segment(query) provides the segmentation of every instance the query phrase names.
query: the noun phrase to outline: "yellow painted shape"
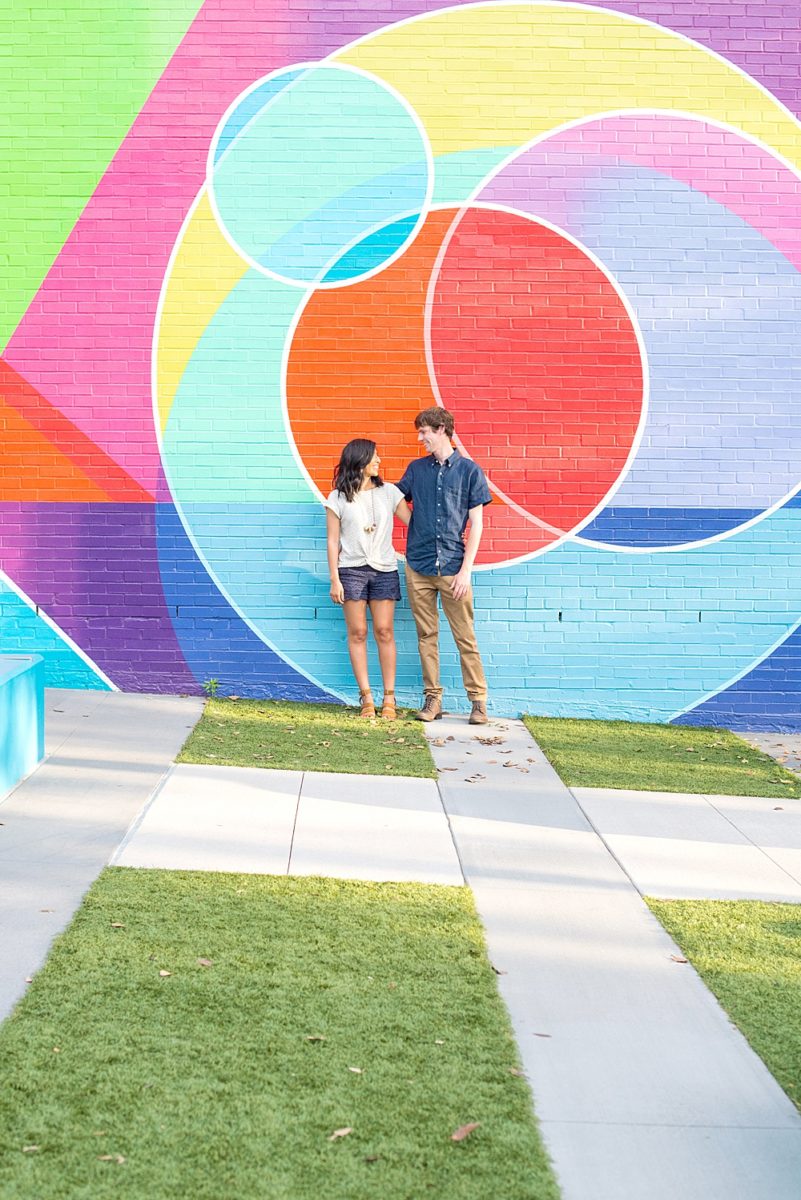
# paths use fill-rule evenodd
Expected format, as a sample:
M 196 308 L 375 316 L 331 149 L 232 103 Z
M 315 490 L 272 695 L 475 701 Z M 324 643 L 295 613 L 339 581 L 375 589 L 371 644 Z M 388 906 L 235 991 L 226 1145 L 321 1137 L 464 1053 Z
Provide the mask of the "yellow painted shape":
M 173 261 L 162 306 L 158 332 L 158 347 L 156 365 L 156 388 L 161 428 L 164 432 L 179 384 L 188 363 L 205 329 L 225 299 L 250 268 L 248 263 L 236 254 L 219 230 L 204 189 L 189 221 L 185 227 Z
M 376 33 L 332 57 L 336 61 L 366 69 L 396 88 L 417 111 L 428 133 L 435 154 L 502 145 L 522 144 L 567 122 L 619 109 L 643 108 L 682 111 L 728 123 L 758 138 L 801 167 L 801 133 L 798 122 L 756 83 L 737 68 L 672 31 L 604 10 L 565 4 L 492 3 L 427 14 Z

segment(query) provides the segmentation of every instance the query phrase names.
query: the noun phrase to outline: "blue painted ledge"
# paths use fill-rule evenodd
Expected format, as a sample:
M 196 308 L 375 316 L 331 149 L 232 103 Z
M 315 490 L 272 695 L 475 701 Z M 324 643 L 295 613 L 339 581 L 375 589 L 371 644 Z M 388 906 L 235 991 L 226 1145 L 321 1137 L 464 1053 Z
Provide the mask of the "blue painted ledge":
M 1 655 L 0 660 L 0 798 L 4 797 L 19 781 L 35 769 L 44 757 L 44 662 L 40 655 L 15 656 Z

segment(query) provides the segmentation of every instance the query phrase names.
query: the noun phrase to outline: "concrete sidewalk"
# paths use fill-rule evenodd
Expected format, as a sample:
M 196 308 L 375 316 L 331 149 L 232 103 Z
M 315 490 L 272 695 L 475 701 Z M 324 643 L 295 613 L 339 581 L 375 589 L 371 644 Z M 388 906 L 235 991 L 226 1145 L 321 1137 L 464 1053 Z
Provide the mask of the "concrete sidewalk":
M 4 878 L 0 936 L 11 949 L 0 971 L 0 1011 L 6 1013 L 105 861 L 122 865 L 420 880 L 472 887 L 537 1106 L 538 1117 L 567 1200 L 715 1200 L 798 1200 L 801 1195 L 801 1117 L 731 1023 L 642 902 L 641 894 L 755 896 L 801 902 L 801 808 L 794 802 L 565 788 L 519 721 L 496 721 L 478 730 L 450 717 L 427 729 L 440 780 L 430 781 L 169 764 L 201 708 L 198 701 L 101 693 L 49 694 L 52 757 L 0 807 L 0 863 Z
M 99 874 L 152 793 L 202 711 L 202 701 L 190 698 L 50 689 L 46 692 L 45 761 L 0 806 L 0 1019 L 6 1016 L 25 990 L 26 981 L 43 963 L 53 938 L 67 926 L 87 889 Z

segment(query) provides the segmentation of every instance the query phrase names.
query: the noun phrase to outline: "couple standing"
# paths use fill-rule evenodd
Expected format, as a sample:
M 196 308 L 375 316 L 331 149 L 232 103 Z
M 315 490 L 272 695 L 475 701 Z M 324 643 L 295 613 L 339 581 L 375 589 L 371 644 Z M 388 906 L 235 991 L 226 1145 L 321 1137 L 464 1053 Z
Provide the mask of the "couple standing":
M 398 485 L 386 483 L 379 476 L 380 459 L 374 442 L 362 438 L 350 442 L 344 448 L 334 475 L 334 489 L 326 500 L 328 557 L 332 600 L 344 608 L 350 658 L 359 691 L 362 717 L 376 716 L 367 667 L 367 607 L 371 614 L 384 685 L 381 717 L 396 718 L 395 692 L 396 650 L 394 635 L 394 605 L 401 597 L 396 558 L 391 539 L 394 514 L 409 527 L 406 556 L 407 592 L 417 631 L 425 700 L 417 718 L 429 722 L 442 715 L 442 689 L 439 672 L 438 593 L 460 655 L 463 683 L 472 705 L 470 724 L 487 724 L 487 685 L 474 631 L 471 573 L 483 531 L 483 507 L 492 500 L 483 471 L 453 446 L 454 420 L 447 410 L 434 406 L 419 413 L 415 420 L 419 440 L 429 455 L 410 463 Z M 470 527 L 466 540 L 463 536 L 469 519 Z

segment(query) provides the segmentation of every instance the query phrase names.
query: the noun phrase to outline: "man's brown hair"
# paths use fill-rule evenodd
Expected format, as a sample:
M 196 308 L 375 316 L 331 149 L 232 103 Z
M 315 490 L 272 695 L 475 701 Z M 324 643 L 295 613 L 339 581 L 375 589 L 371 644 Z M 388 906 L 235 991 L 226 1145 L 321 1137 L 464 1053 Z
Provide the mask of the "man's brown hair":
M 443 428 L 448 438 L 452 438 L 454 433 L 454 417 L 448 410 L 438 406 L 434 406 L 421 411 L 416 417 L 414 422 L 415 428 L 419 430 L 424 425 L 435 430 Z

